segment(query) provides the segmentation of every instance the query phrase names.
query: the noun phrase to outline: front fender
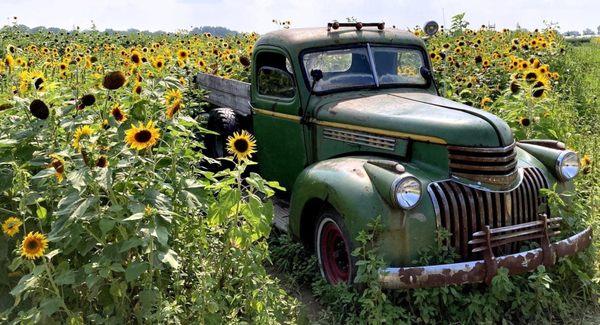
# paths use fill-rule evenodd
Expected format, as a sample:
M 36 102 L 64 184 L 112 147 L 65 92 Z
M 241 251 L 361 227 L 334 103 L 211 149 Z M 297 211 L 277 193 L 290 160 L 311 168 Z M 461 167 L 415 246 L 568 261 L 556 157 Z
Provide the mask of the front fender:
M 317 199 L 329 203 L 341 215 L 353 242 L 361 230 L 366 229 L 368 223 L 380 215 L 383 227 L 383 231 L 379 239 L 383 258 L 391 265 L 404 265 L 409 263 L 417 257 L 420 250 L 434 243 L 436 226 L 434 210 L 426 189 L 430 181 L 423 172 L 409 164 L 403 164 L 408 172 L 420 179 L 422 183 L 423 198 L 413 209 L 407 211 L 391 206 L 379 192 L 365 168 L 365 164 L 371 159 L 381 159 L 373 157 L 341 157 L 316 163 L 306 168 L 298 177 L 293 188 L 290 206 L 290 232 L 297 237 L 301 237 L 301 222 L 312 222 L 311 229 L 316 228 L 316 216 L 307 217 L 302 214 L 305 208 Z

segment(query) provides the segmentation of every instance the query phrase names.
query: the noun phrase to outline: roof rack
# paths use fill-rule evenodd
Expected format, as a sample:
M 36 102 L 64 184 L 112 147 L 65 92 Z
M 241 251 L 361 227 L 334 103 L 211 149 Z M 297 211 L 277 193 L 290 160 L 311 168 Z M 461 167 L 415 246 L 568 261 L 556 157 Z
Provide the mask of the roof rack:
M 364 27 L 376 27 L 380 31 L 384 30 L 385 26 L 385 22 L 373 23 L 364 23 L 360 22 L 350 23 L 340 23 L 336 21 L 327 24 L 327 31 L 331 31 L 331 29 L 336 30 L 340 28 L 341 27 L 353 27 L 357 29 L 355 30 L 360 30 Z

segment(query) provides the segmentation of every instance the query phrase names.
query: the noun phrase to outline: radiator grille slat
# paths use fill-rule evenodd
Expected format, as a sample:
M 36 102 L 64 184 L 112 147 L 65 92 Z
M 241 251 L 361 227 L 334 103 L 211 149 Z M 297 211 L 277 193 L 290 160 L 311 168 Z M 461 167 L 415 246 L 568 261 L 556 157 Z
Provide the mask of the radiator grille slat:
M 515 143 L 505 147 L 489 148 L 466 147 L 458 146 L 447 146 L 448 152 L 450 172 L 455 176 L 485 183 L 497 185 L 508 185 L 515 181 L 518 177 L 517 162 L 517 154 L 515 150 Z
M 453 246 L 463 259 L 479 258 L 469 251 L 468 241 L 472 239 L 472 234 L 483 229 L 485 225 L 495 228 L 519 224 L 538 220 L 539 213 L 549 214 L 548 210 L 541 211 L 541 205 L 546 202 L 539 192 L 540 188 L 547 188 L 548 184 L 542 172 L 536 167 L 523 168 L 523 181 L 516 189 L 508 193 L 483 191 L 466 186 L 451 180 L 442 181 L 430 184 L 428 189 L 433 201 L 439 225 L 452 233 L 448 243 Z M 506 254 L 514 252 L 518 249 L 517 243 L 506 245 L 496 248 L 501 253 Z

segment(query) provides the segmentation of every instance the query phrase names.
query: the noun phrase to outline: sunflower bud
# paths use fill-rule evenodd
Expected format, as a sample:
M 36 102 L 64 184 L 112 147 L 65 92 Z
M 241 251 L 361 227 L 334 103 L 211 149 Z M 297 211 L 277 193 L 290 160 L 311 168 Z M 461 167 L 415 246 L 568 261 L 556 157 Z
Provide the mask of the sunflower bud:
M 94 95 L 92 94 L 85 94 L 80 100 L 83 106 L 91 106 L 95 103 L 96 99 Z
M 38 99 L 34 99 L 31 103 L 29 108 L 32 115 L 37 118 L 40 119 L 44 120 L 48 118 L 49 114 L 49 109 L 47 105 L 42 101 Z
M 125 75 L 120 71 L 116 71 L 108 73 L 105 77 L 103 81 L 103 85 L 106 89 L 113 90 L 119 89 L 119 88 L 123 86 L 126 80 Z

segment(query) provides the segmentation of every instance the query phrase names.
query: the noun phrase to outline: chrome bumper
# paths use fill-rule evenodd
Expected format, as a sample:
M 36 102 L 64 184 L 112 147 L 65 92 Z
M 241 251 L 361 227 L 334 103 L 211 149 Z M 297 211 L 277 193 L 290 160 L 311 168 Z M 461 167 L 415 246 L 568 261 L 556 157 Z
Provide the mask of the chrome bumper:
M 499 267 L 507 268 L 511 275 L 526 273 L 534 270 L 540 265 L 550 266 L 555 264 L 559 258 L 573 255 L 585 249 L 592 243 L 592 231 L 589 226 L 587 229 L 568 238 L 548 245 L 544 245 L 540 248 L 509 255 L 488 258 L 481 260 L 450 264 L 410 267 L 391 267 L 380 270 L 379 280 L 383 288 L 392 289 L 434 287 L 472 283 L 490 282 Z

